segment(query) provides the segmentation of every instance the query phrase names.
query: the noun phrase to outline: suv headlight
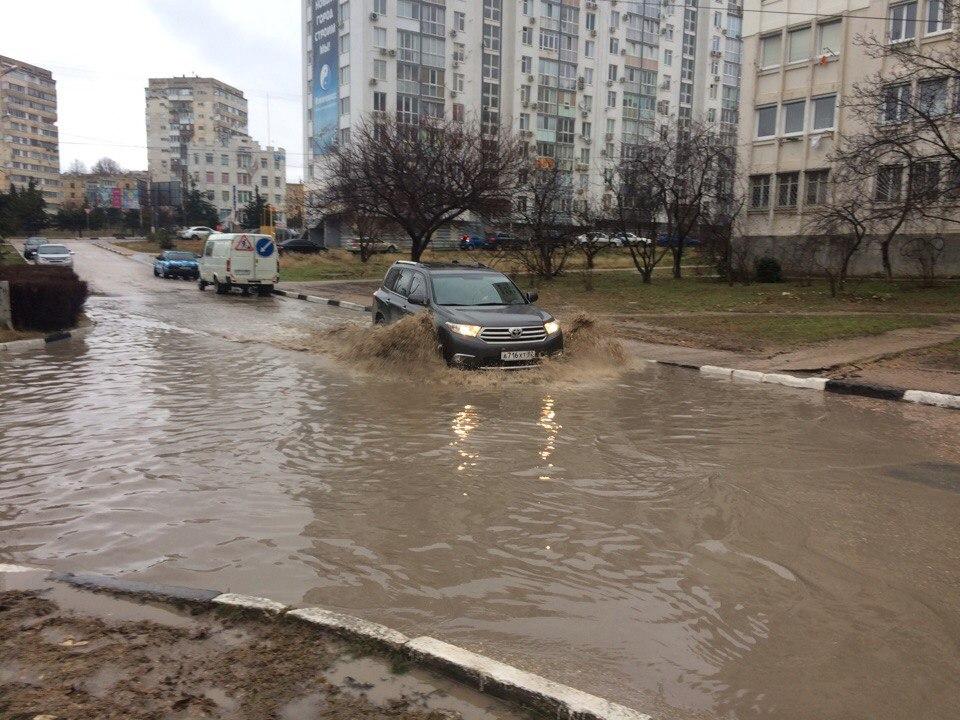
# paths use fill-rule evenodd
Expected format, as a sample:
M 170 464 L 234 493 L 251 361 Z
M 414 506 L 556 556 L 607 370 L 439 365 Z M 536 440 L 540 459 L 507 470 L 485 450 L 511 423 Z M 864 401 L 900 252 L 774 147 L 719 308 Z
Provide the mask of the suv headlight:
M 473 325 L 461 324 L 446 322 L 446 325 L 453 333 L 468 337 L 477 337 L 482 330 L 481 326 Z
M 560 329 L 559 323 L 555 320 L 551 320 L 551 321 L 544 323 L 544 328 L 547 334 L 550 335 L 557 333 Z

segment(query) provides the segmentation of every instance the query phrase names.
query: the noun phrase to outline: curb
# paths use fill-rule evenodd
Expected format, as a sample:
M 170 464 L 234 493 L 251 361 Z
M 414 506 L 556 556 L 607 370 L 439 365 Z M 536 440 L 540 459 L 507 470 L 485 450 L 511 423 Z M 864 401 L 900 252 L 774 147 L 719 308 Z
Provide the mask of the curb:
M 778 373 L 766 373 L 759 371 L 729 368 L 719 366 L 705 365 L 700 366 L 681 362 L 643 359 L 647 362 L 699 371 L 703 375 L 720 379 L 772 384 L 801 389 L 809 389 L 846 395 L 853 395 L 954 409 L 960 409 L 960 395 L 956 395 L 886 386 L 845 379 L 836 379 L 820 377 L 801 377 Z
M 15 352 L 25 350 L 42 348 L 49 344 L 63 340 L 79 338 L 90 332 L 94 325 L 89 326 L 69 331 L 62 331 L 51 334 L 44 337 L 12 341 L 4 343 L 0 343 L 0 352 Z
M 321 297 L 308 295 L 280 289 L 274 289 L 273 294 L 304 301 L 332 306 L 362 312 L 372 312 L 371 306 L 364 306 L 356 303 Z
M 156 601 L 243 610 L 267 616 L 311 624 L 348 639 L 370 645 L 388 653 L 400 653 L 440 672 L 473 685 L 481 692 L 571 720 L 652 720 L 651 716 L 544 678 L 428 636 L 410 639 L 401 633 L 388 627 L 318 607 L 294 609 L 270 599 L 204 589 L 141 582 L 90 573 L 49 573 L 47 578 L 92 591 L 104 591 Z M 46 572 L 45 568 L 0 564 L 0 573 Z
M 98 241 L 91 241 L 92 245 L 99 248 L 128 258 L 133 257 L 135 253 L 128 249 L 119 247 L 112 244 Z

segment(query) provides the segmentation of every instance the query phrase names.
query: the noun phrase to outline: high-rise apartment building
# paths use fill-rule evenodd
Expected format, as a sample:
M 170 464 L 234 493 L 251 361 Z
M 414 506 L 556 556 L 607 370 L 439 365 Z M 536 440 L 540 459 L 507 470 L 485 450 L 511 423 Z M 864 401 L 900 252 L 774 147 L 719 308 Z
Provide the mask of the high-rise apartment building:
M 11 184 L 19 188 L 27 188 L 31 180 L 42 193 L 50 209 L 55 210 L 61 203 L 56 84 L 51 71 L 0 55 L 0 187 L 6 190 Z
M 502 124 L 524 134 L 540 156 L 550 157 L 576 175 L 574 182 L 581 187 L 596 185 L 603 170 L 644 137 L 655 137 L 662 125 L 694 119 L 717 124 L 731 144 L 736 138 L 741 60 L 741 13 L 739 1 L 652 0 L 303 0 L 304 147 L 307 182 L 318 172 L 316 159 L 334 138 L 349 138 L 350 128 L 372 111 L 395 113 L 399 121 L 412 121 L 419 117 L 477 118 L 485 124 Z
M 957 5 L 939 0 L 747 0 L 744 33 L 743 121 L 740 126 L 738 161 L 740 171 L 747 180 L 747 216 L 742 228 L 747 241 L 756 246 L 756 252 L 783 257 L 794 247 L 793 241 L 810 233 L 810 218 L 817 208 L 830 202 L 831 154 L 840 136 L 854 136 L 866 128 L 860 126 L 852 98 L 858 84 L 879 73 L 891 78 L 897 75 L 898 61 L 894 53 L 878 57 L 863 50 L 861 38 L 874 38 L 880 43 L 914 45 L 920 52 L 937 53 L 957 42 L 956 20 L 949 8 Z M 890 85 L 883 112 L 876 115 L 877 124 L 903 122 L 910 98 L 945 109 L 956 106 L 960 85 L 945 71 L 901 79 Z M 959 223 L 940 219 L 903 227 L 903 235 L 927 233 L 949 238 L 944 260 L 954 267 L 960 264 Z M 866 189 L 881 201 L 883 194 L 898 198 L 911 180 L 903 167 L 892 164 L 874 180 L 875 187 Z M 854 263 L 860 271 L 878 271 L 881 265 L 877 248 L 869 247 Z M 946 177 L 949 168 L 937 161 L 920 165 L 932 177 Z M 896 252 L 892 254 L 896 270 L 910 271 Z M 917 157 L 932 152 L 918 142 Z
M 283 225 L 286 187 L 286 157 L 283 148 L 263 147 L 249 136 L 247 100 L 241 91 L 213 78 L 177 77 L 150 79 L 146 91 L 146 122 L 148 145 L 148 168 L 152 182 L 156 184 L 179 182 L 184 189 L 197 188 L 218 208 L 219 218 L 225 223 L 238 222 L 238 211 L 258 193 L 276 208 L 277 223 Z

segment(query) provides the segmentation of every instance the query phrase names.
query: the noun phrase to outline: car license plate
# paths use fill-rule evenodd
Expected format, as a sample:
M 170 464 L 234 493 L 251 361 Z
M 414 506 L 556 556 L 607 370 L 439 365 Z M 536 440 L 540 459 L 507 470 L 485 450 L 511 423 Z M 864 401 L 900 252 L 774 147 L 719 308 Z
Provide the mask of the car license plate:
M 501 351 L 501 361 L 514 361 L 531 360 L 536 357 L 536 352 L 533 350 L 529 350 L 525 351 Z

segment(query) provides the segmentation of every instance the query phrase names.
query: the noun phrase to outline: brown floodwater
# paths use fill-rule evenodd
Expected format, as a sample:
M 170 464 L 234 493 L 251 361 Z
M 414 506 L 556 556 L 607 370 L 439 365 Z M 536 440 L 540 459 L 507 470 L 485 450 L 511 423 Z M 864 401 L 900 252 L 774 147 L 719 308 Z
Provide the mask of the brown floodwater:
M 285 602 L 326 605 L 391 625 L 410 634 L 430 634 L 662 717 L 785 718 L 956 718 L 960 694 L 960 413 L 783 388 L 714 381 L 685 370 L 626 363 L 618 371 L 521 380 L 431 382 L 427 374 L 358 371 L 353 361 L 288 350 L 348 316 L 280 298 L 226 298 L 146 277 L 149 267 L 97 254 L 96 276 L 112 294 L 90 301 L 99 327 L 85 340 L 0 358 L 0 559 L 266 595 Z M 91 258 L 78 252 L 78 268 Z

